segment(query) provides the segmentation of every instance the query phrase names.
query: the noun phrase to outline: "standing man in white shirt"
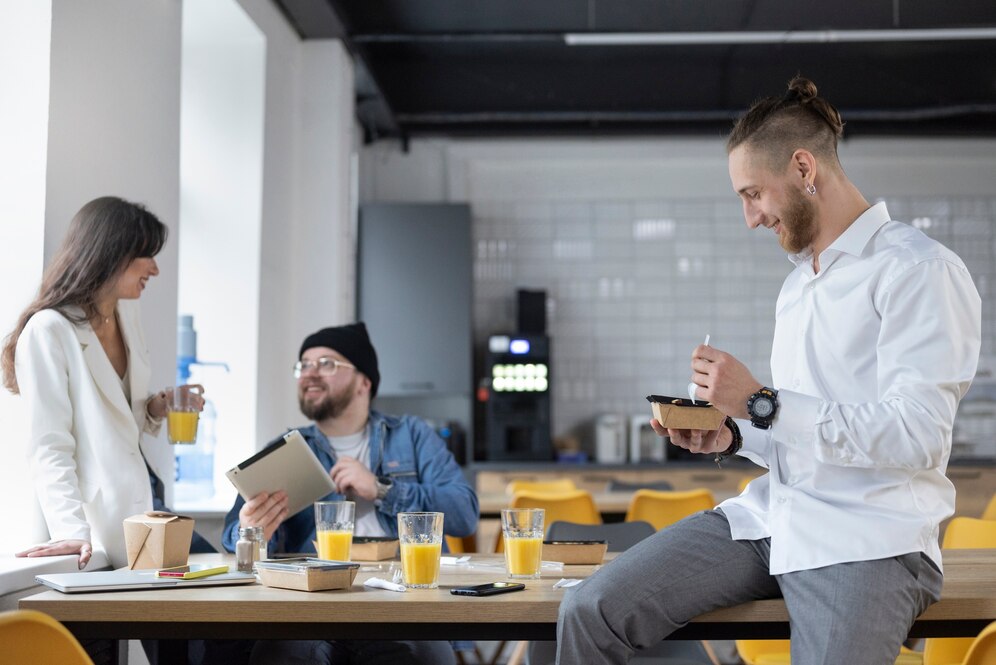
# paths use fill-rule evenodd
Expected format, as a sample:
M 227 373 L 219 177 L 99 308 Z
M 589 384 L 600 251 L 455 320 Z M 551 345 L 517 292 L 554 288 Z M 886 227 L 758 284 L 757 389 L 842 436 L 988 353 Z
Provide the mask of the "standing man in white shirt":
M 778 297 L 771 365 L 773 386 L 763 386 L 740 360 L 706 344 L 693 350 L 692 365 L 696 394 L 730 416 L 718 431 L 666 430 L 653 420 L 654 429 L 682 448 L 722 458 L 737 454 L 769 469 L 739 496 L 661 531 L 626 552 L 564 597 L 558 627 L 558 663 L 579 663 L 595 652 L 603 663 L 622 663 L 704 612 L 761 598 L 784 597 L 790 614 L 793 664 L 836 663 L 879 665 L 893 662 L 915 618 L 939 598 L 942 582 L 938 524 L 953 513 L 955 490 L 946 476 L 955 412 L 975 373 L 981 342 L 981 301 L 964 263 L 951 251 L 910 226 L 891 219 L 884 203 L 871 206 L 843 172 L 835 149 L 843 128 L 840 116 L 807 79 L 796 78 L 784 96 L 757 101 L 737 123 L 727 141 L 730 176 L 749 227 L 771 229 L 794 265 Z

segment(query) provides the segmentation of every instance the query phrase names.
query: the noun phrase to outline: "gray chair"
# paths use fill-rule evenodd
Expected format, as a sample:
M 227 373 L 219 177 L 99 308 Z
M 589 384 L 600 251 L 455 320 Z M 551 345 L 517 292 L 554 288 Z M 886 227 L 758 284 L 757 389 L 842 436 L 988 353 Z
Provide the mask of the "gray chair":
M 563 521 L 555 521 L 549 526 L 546 538 L 550 540 L 608 540 L 608 552 L 621 552 L 647 537 L 654 534 L 655 530 L 651 524 L 644 521 L 622 522 L 596 525 L 580 524 Z
M 642 489 L 648 489 L 660 491 L 671 491 L 674 489 L 671 483 L 663 480 L 659 481 L 642 483 L 638 482 L 626 482 L 613 479 L 608 482 L 606 492 L 613 492 L 636 491 Z
M 592 525 L 557 521 L 550 525 L 546 536 L 548 540 L 608 540 L 608 552 L 622 552 L 656 532 L 648 522 L 640 521 Z M 634 665 L 718 665 L 718 661 L 707 643 L 700 641 L 665 641 L 636 655 L 629 662 Z M 531 641 L 527 647 L 525 665 L 553 665 L 556 657 L 556 641 Z

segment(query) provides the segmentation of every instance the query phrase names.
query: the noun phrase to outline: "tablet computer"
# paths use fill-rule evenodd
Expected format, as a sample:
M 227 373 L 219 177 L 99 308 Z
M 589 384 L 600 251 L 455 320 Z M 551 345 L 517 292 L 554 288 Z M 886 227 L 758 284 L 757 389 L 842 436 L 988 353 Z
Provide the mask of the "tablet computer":
M 297 430 L 292 430 L 279 441 L 227 471 L 226 475 L 244 499 L 248 500 L 260 492 L 271 493 L 282 489 L 288 496 L 288 514 L 293 515 L 314 502 L 336 491 L 336 487 L 328 473 Z

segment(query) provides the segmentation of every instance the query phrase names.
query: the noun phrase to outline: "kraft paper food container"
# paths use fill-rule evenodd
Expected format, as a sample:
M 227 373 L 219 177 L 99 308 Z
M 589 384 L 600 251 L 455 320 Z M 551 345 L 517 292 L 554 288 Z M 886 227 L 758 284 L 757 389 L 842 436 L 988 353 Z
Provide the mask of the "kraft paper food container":
M 125 518 L 123 524 L 129 569 L 157 569 L 187 565 L 194 526 L 193 518 L 162 511 L 149 511 Z
M 399 550 L 399 539 L 389 537 L 359 537 L 353 536 L 351 548 L 351 559 L 362 561 L 381 561 L 395 558 Z
M 542 557 L 543 561 L 556 561 L 571 565 L 584 564 L 601 564 L 607 551 L 607 541 L 601 540 L 597 541 L 543 541 Z
M 308 559 L 300 561 L 289 559 L 269 560 L 257 562 L 256 567 L 263 585 L 273 587 L 304 591 L 349 590 L 359 570 L 359 564 L 337 563 L 316 559 Z
M 654 417 L 666 428 L 683 429 L 716 430 L 723 424 L 726 416 L 708 402 L 698 401 L 693 403 L 690 399 L 656 395 L 651 395 L 646 398 L 651 402 Z

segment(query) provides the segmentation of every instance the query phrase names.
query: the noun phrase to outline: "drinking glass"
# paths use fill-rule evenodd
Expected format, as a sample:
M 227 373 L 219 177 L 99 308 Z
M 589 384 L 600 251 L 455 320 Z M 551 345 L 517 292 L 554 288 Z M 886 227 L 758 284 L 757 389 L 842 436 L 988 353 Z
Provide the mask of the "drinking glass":
M 437 588 L 438 582 L 443 531 L 444 514 L 439 512 L 398 513 L 398 525 L 404 582 L 407 588 Z
M 501 510 L 501 523 L 507 572 L 509 577 L 519 579 L 534 579 L 540 577 L 540 570 L 544 529 L 544 509 L 517 509 L 511 508 Z
M 196 443 L 199 416 L 199 412 L 195 404 L 195 396 L 200 397 L 203 393 L 203 388 L 199 385 L 183 385 L 172 388 L 171 397 L 168 401 L 167 426 L 168 439 L 170 444 L 192 444 Z
M 318 502 L 314 503 L 315 511 L 317 546 L 318 555 L 320 559 L 343 561 L 350 561 L 352 539 L 354 527 L 355 503 L 351 501 L 334 501 L 332 502 Z

